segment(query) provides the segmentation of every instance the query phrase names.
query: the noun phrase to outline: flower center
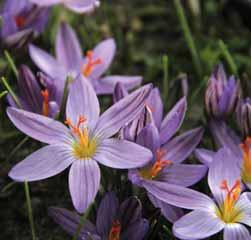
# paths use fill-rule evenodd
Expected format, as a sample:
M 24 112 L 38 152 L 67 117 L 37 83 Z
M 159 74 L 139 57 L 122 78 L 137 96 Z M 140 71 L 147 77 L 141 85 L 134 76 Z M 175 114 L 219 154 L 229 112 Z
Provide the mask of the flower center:
M 95 66 L 101 64 L 102 62 L 100 58 L 94 59 L 93 58 L 93 51 L 88 51 L 86 56 L 87 62 L 88 63 L 85 63 L 82 67 L 81 71 L 84 76 L 87 77 L 93 72 Z
M 226 180 L 223 180 L 220 187 L 224 192 L 225 190 L 227 194 L 221 207 L 216 212 L 219 217 L 226 223 L 234 223 L 238 222 L 241 216 L 241 211 L 238 209 L 237 209 L 235 205 L 241 193 L 241 182 L 238 178 L 232 188 L 229 188 L 228 184 Z
M 16 24 L 18 28 L 22 28 L 24 26 L 25 22 L 25 18 L 22 16 L 15 16 L 14 19 Z
M 42 90 L 41 93 L 43 100 L 42 109 L 42 113 L 43 115 L 48 117 L 49 115 L 49 92 L 46 88 L 45 90 Z
M 168 160 L 163 160 L 163 158 L 166 154 L 166 151 L 162 149 L 158 149 L 156 152 L 156 160 L 154 164 L 141 170 L 140 169 L 140 174 L 143 178 L 151 180 L 155 178 L 163 168 L 171 164 L 172 162 Z
M 81 127 L 82 124 L 86 122 L 87 119 L 83 116 L 79 116 L 79 118 L 77 124 L 78 125 L 73 125 L 72 121 L 68 118 L 66 119 L 65 124 L 66 124 L 71 128 L 72 132 L 76 137 L 76 141 L 73 144 L 73 152 L 74 156 L 78 159 L 84 159 L 92 157 L 96 151 L 97 144 L 95 139 L 89 139 L 89 135 L 87 126 Z
M 109 236 L 108 240 L 120 240 L 121 226 L 120 222 L 117 220 L 116 220 L 112 222 L 112 226 L 110 232 L 109 231 Z
M 245 141 L 241 144 L 240 145 L 240 146 L 242 150 L 243 157 L 242 172 L 242 178 L 244 182 L 246 182 L 250 183 L 251 181 L 251 148 L 250 150 L 251 138 L 249 137 L 247 137 Z

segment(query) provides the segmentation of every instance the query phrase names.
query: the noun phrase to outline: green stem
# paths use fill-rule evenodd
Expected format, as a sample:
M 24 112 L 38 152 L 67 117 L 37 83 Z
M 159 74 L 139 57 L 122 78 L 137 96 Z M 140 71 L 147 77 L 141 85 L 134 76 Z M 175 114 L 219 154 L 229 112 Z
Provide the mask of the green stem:
M 8 94 L 8 91 L 4 91 L 0 93 L 0 99 L 3 97 L 7 94 Z
M 226 61 L 228 64 L 232 73 L 233 74 L 237 76 L 238 76 L 238 72 L 237 67 L 227 47 L 225 43 L 221 40 L 219 40 L 219 43 L 218 43 L 223 55 L 226 60 Z
M 6 79 L 3 77 L 1 79 L 3 84 L 10 94 L 15 102 L 19 108 L 23 108 L 22 107 L 18 99 L 18 98 L 14 92 L 11 87 L 8 83 Z
M 13 59 L 12 58 L 7 50 L 5 50 L 4 53 L 5 57 L 9 64 L 12 70 L 16 77 L 17 79 L 18 75 L 18 71 Z
M 180 0 L 174 0 L 174 3 L 176 10 L 181 26 L 185 39 L 191 54 L 193 63 L 196 71 L 199 78 L 202 76 L 202 71 L 201 64 L 198 52 L 197 51 L 194 40 L 189 27 L 184 11 L 184 10 L 180 2 Z
M 77 240 L 81 231 L 81 230 L 87 219 L 92 209 L 93 204 L 92 202 L 84 214 L 80 217 L 80 221 L 78 225 L 75 233 L 72 239 L 73 240 Z
M 26 180 L 24 183 L 25 191 L 25 193 L 27 205 L 28 214 L 30 225 L 32 237 L 32 240 L 36 240 L 36 236 L 35 231 L 34 223 L 32 211 L 31 202 L 29 188 L 28 182 Z
M 169 60 L 167 55 L 165 55 L 162 57 L 163 69 L 163 91 L 164 101 L 165 105 L 167 103 L 168 95 L 169 88 L 169 84 L 168 79 L 169 81 L 168 70 Z

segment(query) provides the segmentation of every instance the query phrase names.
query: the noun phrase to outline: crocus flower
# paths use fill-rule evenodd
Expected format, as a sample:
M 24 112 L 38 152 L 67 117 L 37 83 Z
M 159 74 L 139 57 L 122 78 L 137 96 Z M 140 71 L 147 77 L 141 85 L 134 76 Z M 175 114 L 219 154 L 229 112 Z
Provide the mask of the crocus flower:
M 119 201 L 113 192 L 110 192 L 105 195 L 100 204 L 97 212 L 96 223 L 96 227 L 92 222 L 88 220 L 85 223 L 80 232 L 79 239 L 86 240 L 90 239 L 97 240 L 142 240 L 146 234 L 148 230 L 149 226 L 148 221 L 142 217 L 142 208 L 141 203 L 136 197 L 131 197 L 125 200 L 119 205 Z M 73 212 L 64 209 L 58 208 L 49 208 L 49 214 L 54 220 L 57 223 L 66 231 L 73 236 L 76 232 L 80 221 L 80 216 Z
M 9 174 L 11 178 L 17 181 L 33 181 L 45 179 L 61 172 L 71 165 L 69 173 L 69 187 L 72 200 L 74 206 L 78 212 L 82 213 L 94 199 L 99 188 L 100 180 L 100 170 L 97 162 L 109 167 L 120 169 L 128 169 L 143 166 L 153 157 L 150 151 L 134 143 L 114 138 L 111 138 L 124 124 L 129 122 L 141 112 L 144 106 L 151 89 L 151 85 L 144 86 L 108 109 L 99 118 L 100 110 L 99 103 L 96 95 L 92 87 L 87 80 L 83 81 L 80 77 L 71 82 L 66 108 L 66 118 L 65 125 L 60 122 L 44 116 L 9 107 L 7 111 L 9 117 L 16 127 L 31 137 L 39 141 L 50 144 L 33 153 L 24 160 L 13 167 Z
M 179 238 L 188 240 L 195 239 L 205 239 L 224 230 L 224 240 L 234 240 L 238 239 L 243 240 L 250 239 L 250 235 L 248 229 L 243 225 L 251 226 L 251 197 L 250 193 L 241 193 L 242 191 L 240 176 L 240 170 L 237 165 L 237 161 L 234 155 L 226 148 L 222 148 L 216 153 L 215 158 L 209 168 L 208 183 L 213 196 L 213 199 L 204 194 L 194 190 L 178 186 L 174 187 L 160 182 L 154 185 L 149 182 L 147 184 L 152 187 L 150 192 L 157 195 L 161 200 L 182 208 L 193 210 L 193 211 L 187 214 L 174 223 L 173 228 L 174 235 Z
M 48 19 L 49 9 L 47 8 L 42 8 L 35 5 L 31 3 L 27 0 L 6 0 L 4 5 L 0 13 L 2 20 L 0 35 L 4 43 L 8 46 L 15 46 L 20 47 L 30 39 L 30 38 L 35 37 L 43 31 L 47 23 Z
M 40 84 L 39 82 L 31 71 L 26 65 L 22 65 L 19 70 L 17 82 L 18 86 L 19 93 L 18 100 L 22 108 L 22 109 L 47 116 L 54 117 L 58 113 L 59 109 L 59 105 L 57 100 L 56 88 L 53 83 L 53 80 L 43 75 L 40 75 Z M 8 94 L 8 100 L 10 105 L 14 107 L 18 107 L 12 97 Z M 41 84 L 43 84 L 45 88 L 41 89 Z
M 81 73 L 84 77 L 88 79 L 94 88 L 97 94 L 108 94 L 113 93 L 116 82 L 121 82 L 128 89 L 141 85 L 142 78 L 138 76 L 133 77 L 116 75 L 114 76 L 102 76 L 105 71 L 109 68 L 114 57 L 116 49 L 115 43 L 113 39 L 107 39 L 98 44 L 92 51 L 88 51 L 85 57 L 83 57 L 82 51 L 78 40 L 76 34 L 70 26 L 65 23 L 62 23 L 57 34 L 56 41 L 56 59 L 44 51 L 32 45 L 29 48 L 31 58 L 40 69 L 50 77 L 61 80 L 61 88 L 64 88 L 65 79 L 69 76 L 74 78 Z
M 82 13 L 91 12 L 97 7 L 100 5 L 100 2 L 96 0 L 56 0 L 28 0 L 31 2 L 36 4 L 40 6 L 50 6 L 58 4 L 62 4 L 63 5 L 67 8 L 77 13 Z
M 215 69 L 212 74 L 209 80 L 205 95 L 205 105 L 208 115 L 214 118 L 220 119 L 225 118 L 235 111 L 239 98 L 240 94 L 240 90 L 239 85 L 236 81 L 235 77 L 231 76 L 228 80 L 223 66 L 224 65 L 219 64 Z
M 237 108 L 237 122 L 240 129 L 244 138 L 249 137 L 251 137 L 251 99 L 249 98 L 245 98 L 247 99 L 241 99 Z

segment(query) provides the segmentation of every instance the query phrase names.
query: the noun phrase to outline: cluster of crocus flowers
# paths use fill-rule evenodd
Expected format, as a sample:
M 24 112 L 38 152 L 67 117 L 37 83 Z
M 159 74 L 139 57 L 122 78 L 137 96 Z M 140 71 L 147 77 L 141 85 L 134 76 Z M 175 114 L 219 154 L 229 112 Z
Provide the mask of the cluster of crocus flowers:
M 151 89 L 151 85 L 146 85 L 123 99 L 108 109 L 100 116 L 100 109 L 98 100 L 94 90 L 87 80 L 79 76 L 71 83 L 66 108 L 66 117 L 65 124 L 47 117 L 37 114 L 11 107 L 7 111 L 8 115 L 14 125 L 29 136 L 48 145 L 33 153 L 24 160 L 13 167 L 9 174 L 10 177 L 16 181 L 33 181 L 45 179 L 61 172 L 71 165 L 69 173 L 69 187 L 74 207 L 78 212 L 83 213 L 92 201 L 93 202 L 99 189 L 101 173 L 97 163 L 110 167 L 120 169 L 130 169 L 144 166 L 152 157 L 152 152 L 135 143 L 111 137 L 118 132 L 122 126 L 131 121 L 144 109 L 146 99 L 149 95 Z M 136 160 L 134 156 L 139 156 Z
M 48 19 L 49 9 L 44 7 L 39 7 L 32 3 L 27 0 L 6 0 L 0 12 L 0 15 L 2 19 L 0 34 L 2 41 L 8 46 L 15 46 L 20 47 L 24 45 L 28 41 L 32 38 L 35 37 L 43 31 L 47 23 Z
M 58 81 L 58 88 L 64 89 L 66 77 L 70 77 L 74 78 L 80 74 L 83 78 L 87 78 L 94 88 L 97 94 L 109 94 L 113 93 L 116 83 L 120 82 L 128 89 L 134 88 L 140 85 L 143 77 L 137 76 L 122 76 L 118 75 L 110 76 L 102 76 L 104 72 L 108 69 L 114 57 L 116 51 L 116 47 L 114 39 L 107 39 L 101 42 L 92 50 L 87 51 L 86 57 L 83 57 L 83 52 L 74 30 L 66 23 L 61 23 L 56 38 L 55 50 L 56 52 L 56 58 L 55 58 L 36 46 L 30 45 L 29 49 L 30 55 L 35 64 L 39 67 L 41 71 Z
M 149 226 L 148 221 L 142 217 L 142 206 L 140 201 L 136 197 L 131 197 L 125 200 L 120 204 L 117 198 L 113 192 L 106 193 L 99 206 L 97 211 L 96 222 L 96 227 L 92 222 L 87 220 L 80 230 L 79 239 L 90 239 L 119 240 L 142 240 L 146 234 L 148 230 Z M 57 223 L 67 232 L 72 235 L 76 234 L 77 230 L 80 223 L 80 216 L 73 212 L 60 208 L 49 208 L 49 214 L 54 220 Z

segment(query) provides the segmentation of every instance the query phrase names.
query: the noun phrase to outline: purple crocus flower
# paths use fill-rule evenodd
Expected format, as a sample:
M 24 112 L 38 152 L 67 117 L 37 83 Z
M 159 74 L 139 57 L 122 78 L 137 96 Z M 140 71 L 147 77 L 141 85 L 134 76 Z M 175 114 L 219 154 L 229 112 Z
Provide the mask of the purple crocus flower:
M 40 81 L 40 85 L 38 80 L 31 71 L 26 65 L 22 65 L 19 70 L 17 82 L 18 86 L 19 94 L 18 99 L 22 109 L 32 112 L 44 115 L 45 116 L 54 117 L 59 111 L 59 107 L 60 101 L 58 104 L 57 99 L 56 88 L 54 84 L 53 85 L 53 80 L 47 77 L 42 74 L 41 73 L 39 77 Z M 13 107 L 18 107 L 12 97 L 8 94 L 8 98 L 9 104 Z M 41 89 L 41 83 L 44 86 Z
M 61 82 L 59 84 L 63 90 L 67 76 L 74 78 L 81 73 L 84 77 L 88 79 L 94 88 L 97 94 L 109 94 L 113 93 L 116 82 L 121 82 L 128 89 L 130 89 L 140 85 L 143 77 L 135 76 L 134 77 L 117 75 L 113 76 L 102 76 L 104 72 L 108 69 L 115 55 L 116 47 L 114 40 L 110 39 L 105 40 L 98 44 L 92 51 L 88 51 L 86 57 L 83 57 L 81 48 L 78 40 L 76 34 L 70 26 L 65 23 L 62 23 L 57 34 L 56 41 L 56 59 L 44 51 L 32 45 L 29 48 L 31 58 L 40 69 L 49 76 Z
M 35 37 L 43 31 L 47 23 L 48 19 L 49 9 L 47 8 L 42 8 L 35 5 L 31 3 L 27 0 L 6 0 L 4 5 L 0 12 L 2 19 L 1 29 L 0 34 L 2 41 L 8 46 L 15 46 L 20 47 L 28 41 L 31 37 Z
M 55 0 L 28 0 L 31 2 L 36 4 L 40 6 L 50 6 L 58 4 L 62 4 L 63 5 L 67 8 L 77 13 L 82 13 L 91 12 L 97 7 L 99 7 L 100 3 L 99 1 L 95 0 Z
M 239 100 L 240 94 L 240 90 L 239 85 L 236 81 L 235 77 L 231 76 L 228 80 L 222 64 L 217 65 L 210 78 L 208 84 L 205 95 L 205 104 L 208 115 L 214 118 L 220 119 L 225 118 L 235 111 L 237 105 Z
M 131 197 L 125 200 L 119 205 L 119 201 L 113 192 L 110 192 L 105 195 L 100 204 L 97 213 L 96 222 L 96 226 L 88 220 L 85 223 L 80 232 L 79 239 L 86 240 L 90 239 L 97 240 L 142 240 L 146 234 L 148 230 L 149 226 L 148 221 L 142 217 L 142 208 L 141 203 L 136 197 Z M 64 209 L 58 208 L 49 208 L 49 214 L 54 220 L 57 223 L 66 231 L 71 235 L 75 234 L 80 221 L 80 216 L 73 212 Z
M 195 239 L 205 239 L 224 230 L 224 240 L 246 240 L 251 239 L 249 231 L 243 224 L 251 227 L 251 197 L 250 193 L 242 193 L 241 195 L 242 190 L 240 178 L 240 171 L 235 156 L 226 148 L 222 148 L 217 152 L 211 165 L 210 165 L 208 177 L 208 183 L 213 196 L 213 200 L 204 194 L 194 190 L 182 187 L 173 187 L 164 183 L 160 182 L 154 185 L 149 182 L 147 183 L 151 188 L 151 193 L 157 195 L 161 200 L 182 208 L 193 210 L 193 211 L 187 214 L 174 223 L 173 228 L 174 235 L 179 238 L 188 240 Z
M 92 87 L 87 80 L 83 81 L 80 77 L 71 82 L 66 108 L 66 124 L 69 128 L 59 122 L 47 117 L 10 107 L 7 111 L 9 117 L 16 127 L 31 137 L 42 142 L 49 144 L 30 155 L 24 160 L 13 167 L 9 174 L 11 178 L 17 181 L 33 181 L 45 179 L 61 172 L 71 165 L 69 176 L 69 187 L 74 207 L 80 213 L 84 212 L 89 205 L 94 199 L 98 191 L 100 183 L 100 170 L 97 162 L 109 167 L 120 169 L 127 169 L 144 166 L 153 156 L 150 151 L 134 143 L 125 140 L 121 140 L 111 137 L 118 132 L 120 128 L 129 122 L 141 112 L 149 95 L 151 89 L 151 85 L 147 85 L 136 91 L 114 105 L 107 110 L 99 117 L 100 111 L 99 103 L 96 95 Z

